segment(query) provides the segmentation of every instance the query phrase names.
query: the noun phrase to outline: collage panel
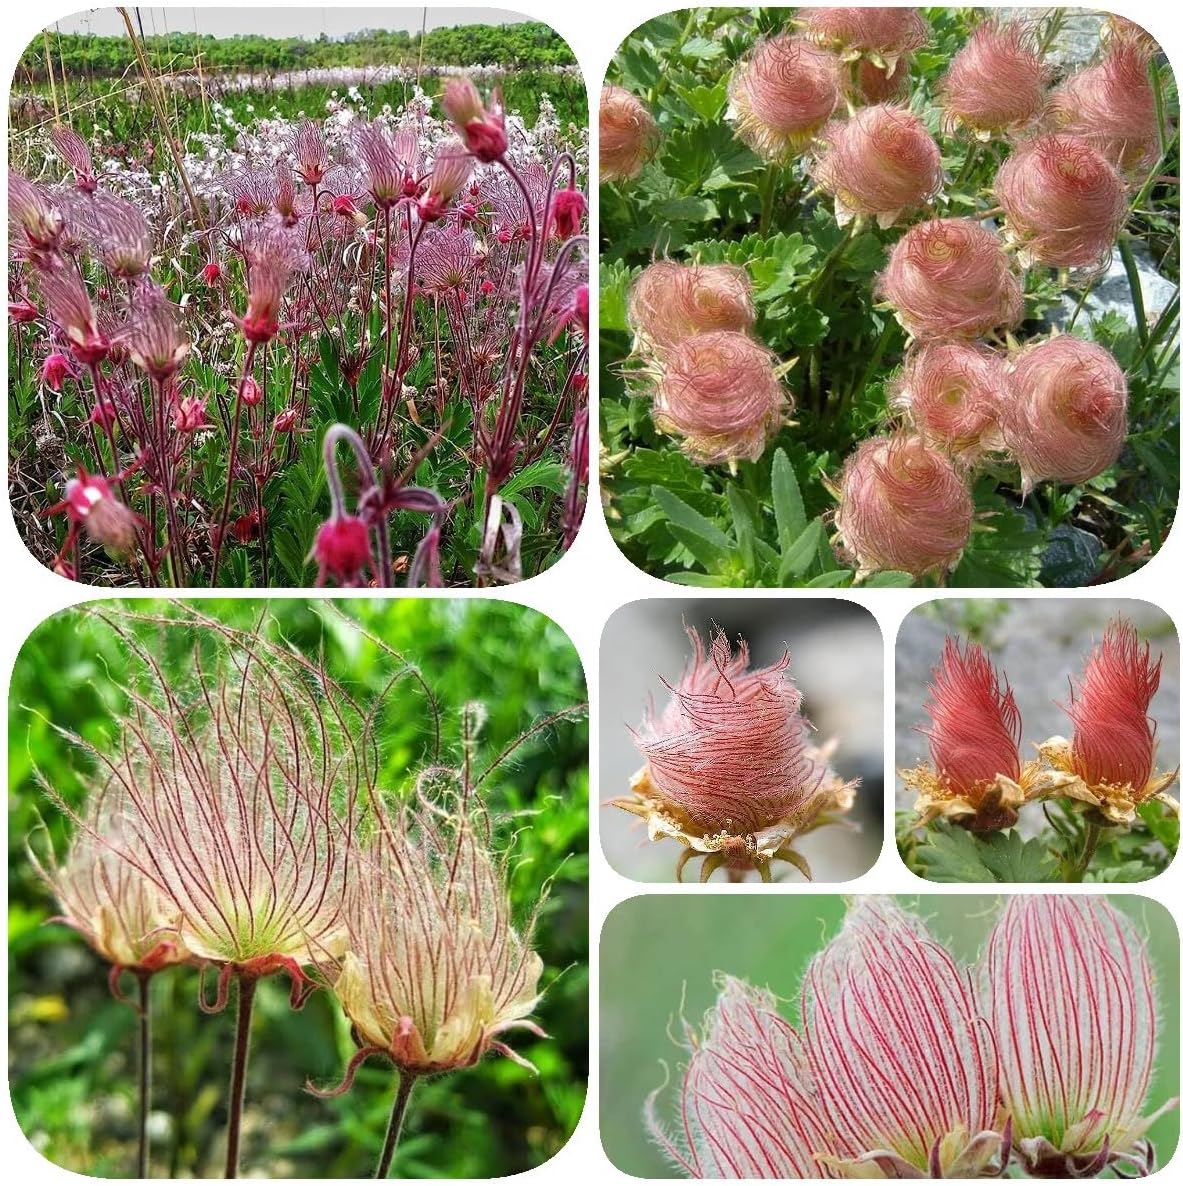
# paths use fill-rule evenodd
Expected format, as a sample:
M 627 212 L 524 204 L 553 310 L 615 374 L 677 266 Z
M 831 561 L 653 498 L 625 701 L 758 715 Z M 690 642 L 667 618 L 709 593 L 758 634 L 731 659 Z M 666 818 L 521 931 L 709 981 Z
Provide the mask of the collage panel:
M 16 67 L 9 101 L 9 491 L 20 538 L 40 564 L 72 580 L 105 587 L 485 587 L 531 578 L 562 559 L 583 523 L 588 465 L 587 93 L 573 50 L 549 26 L 499 10 L 95 9 L 60 20 L 29 42 Z
M 578 653 L 562 630 L 537 611 L 493 601 L 101 601 L 50 616 L 23 645 L 9 694 L 9 1093 L 24 1138 L 51 1164 L 94 1177 L 371 1177 L 496 1177 L 542 1165 L 566 1144 L 583 1110 L 588 1068 L 588 746 L 586 686 Z
M 600 651 L 601 841 L 605 857 L 616 872 L 642 882 L 844 882 L 860 877 L 876 862 L 883 844 L 883 638 L 874 617 L 863 607 L 845 600 L 653 599 L 628 603 L 613 614 L 603 632 Z
M 1178 506 L 1178 95 L 1173 71 L 1158 43 L 1130 20 L 1077 8 L 992 10 L 973 7 L 703 8 L 667 12 L 634 29 L 614 53 L 599 108 L 601 487 L 609 528 L 624 557 L 648 575 L 697 586 L 1082 587 L 1135 573 L 1159 551 Z
M 600 953 L 600 1136 L 615 1168 L 636 1178 L 1046 1177 L 1140 1177 L 1169 1164 L 1177 1146 L 1180 1036 L 1179 932 L 1167 908 L 1143 896 L 1052 894 L 890 896 L 645 896 L 617 905 L 602 929 Z
M 1133 883 L 1156 877 L 1172 864 L 1179 844 L 1179 639 L 1171 616 L 1150 602 L 1128 599 L 948 599 L 922 604 L 903 621 L 896 642 L 897 845 L 913 873 L 938 882 Z

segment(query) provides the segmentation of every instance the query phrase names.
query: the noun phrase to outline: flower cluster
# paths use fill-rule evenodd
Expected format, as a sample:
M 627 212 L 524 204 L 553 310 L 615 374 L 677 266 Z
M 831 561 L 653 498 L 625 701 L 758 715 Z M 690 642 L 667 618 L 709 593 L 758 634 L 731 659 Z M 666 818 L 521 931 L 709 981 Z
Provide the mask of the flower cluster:
M 1012 897 L 1000 911 L 975 967 L 965 968 L 917 916 L 888 899 L 857 898 L 837 936 L 808 964 L 801 990 L 798 1026 L 780 1016 L 774 996 L 731 976 L 720 977 L 718 1000 L 699 1035 L 687 1026 L 689 1056 L 680 1088 L 678 1135 L 670 1134 L 657 1116 L 655 1092 L 646 1109 L 647 1128 L 672 1161 L 690 1178 L 1003 1177 L 1011 1167 L 1037 1177 L 1094 1177 L 1109 1169 L 1127 1177 L 1152 1172 L 1155 1154 L 1146 1134 L 1159 1115 L 1178 1104 L 1172 1099 L 1154 1114 L 1145 1114 L 1156 1051 L 1156 1001 L 1145 941 L 1131 919 L 1101 899 L 1052 895 Z
M 826 824 L 840 821 L 852 806 L 857 783 L 843 781 L 829 765 L 836 743 L 817 747 L 810 739 L 811 726 L 802 714 L 802 695 L 788 672 L 789 654 L 769 667 L 751 669 L 748 645 L 741 639 L 734 650 L 724 630 L 718 629 L 707 646 L 693 628 L 687 628 L 692 650 L 690 662 L 676 685 L 669 685 L 670 701 L 659 715 L 651 710 L 632 736 L 646 763 L 631 781 L 631 795 L 610 801 L 645 821 L 650 842 L 669 837 L 684 846 L 675 871 L 679 879 L 689 859 L 702 857 L 701 879 L 706 882 L 719 868 L 737 882 L 754 869 L 765 881 L 772 880 L 775 861 L 788 861 L 809 877 L 809 866 L 793 846 L 796 839 Z

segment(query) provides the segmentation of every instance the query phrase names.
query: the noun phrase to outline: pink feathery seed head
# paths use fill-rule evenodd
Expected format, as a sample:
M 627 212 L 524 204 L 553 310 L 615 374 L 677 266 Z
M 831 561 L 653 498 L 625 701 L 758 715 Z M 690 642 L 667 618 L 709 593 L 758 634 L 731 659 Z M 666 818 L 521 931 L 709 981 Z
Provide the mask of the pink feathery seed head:
M 276 176 L 274 208 L 284 226 L 291 227 L 296 225 L 301 215 L 298 205 L 295 184 L 291 171 L 286 162 L 280 161 L 276 166 Z
M 39 281 L 48 316 L 62 329 L 75 358 L 85 366 L 96 365 L 107 357 L 111 349 L 110 339 L 100 329 L 94 308 L 81 278 L 74 268 L 40 272 Z
M 1121 176 L 1097 149 L 1080 136 L 1047 133 L 1020 144 L 999 169 L 994 182 L 995 195 L 1006 216 L 1006 230 L 1033 260 L 1055 267 L 1100 267 L 1109 255 L 1128 210 L 1126 186 Z
M 920 10 L 915 8 L 878 6 L 861 8 L 801 8 L 796 14 L 797 21 L 802 23 L 805 36 L 844 53 L 869 53 L 888 59 L 922 48 L 929 41 L 929 28 Z
M 1001 23 L 988 19 L 977 27 L 966 44 L 952 60 L 939 86 L 938 95 L 947 122 L 961 124 L 972 132 L 984 135 L 998 135 L 1026 126 L 1038 117 L 1045 105 L 1048 71 L 1039 52 L 1032 27 L 1016 21 Z
M 136 549 L 141 519 L 117 497 L 109 480 L 100 475 L 90 475 L 80 468 L 78 477 L 67 481 L 63 501 L 50 509 L 50 513 L 64 511 L 71 523 L 81 525 L 88 535 L 116 557 L 130 556 Z
M 767 162 L 783 162 L 805 150 L 834 113 L 840 98 L 840 65 L 836 56 L 804 39 L 784 34 L 758 42 L 747 58 L 735 67 L 731 76 L 729 114 L 741 139 Z
M 50 135 L 54 148 L 67 167 L 73 171 L 75 187 L 85 193 L 94 193 L 97 188 L 97 179 L 94 172 L 89 145 L 78 133 L 62 124 L 56 124 L 51 128 Z
M 319 588 L 330 578 L 340 587 L 363 587 L 366 580 L 366 574 L 373 566 L 369 526 L 358 516 L 343 513 L 335 515 L 321 525 L 316 534 L 312 555 L 318 566 L 316 583 Z
M 806 815 L 822 776 L 806 752 L 807 726 L 801 714 L 801 694 L 789 673 L 787 652 L 776 665 L 749 670 L 750 652 L 742 639 L 734 651 L 725 632 L 719 628 L 707 649 L 695 630 L 687 628 L 693 649 L 691 663 L 671 691 L 671 699 L 661 715 L 647 714 L 633 741 L 646 760 L 650 783 L 671 812 L 703 834 L 747 837 Z
M 145 371 L 159 384 L 164 384 L 180 369 L 192 346 L 180 326 L 180 310 L 160 287 L 149 282 L 140 287 L 125 324 L 118 338 L 127 349 L 130 362 Z
M 9 318 L 15 324 L 20 325 L 33 323 L 40 317 L 40 310 L 28 298 L 23 298 L 9 302 L 8 309 Z
M 668 349 L 695 334 L 723 330 L 746 334 L 756 321 L 751 282 L 745 268 L 729 264 L 707 265 L 683 264 L 668 260 L 659 260 L 643 270 L 632 284 L 628 300 L 628 320 L 638 343 Z
M 607 84 L 601 91 L 598 122 L 599 174 L 601 183 L 610 183 L 632 179 L 638 175 L 644 165 L 655 153 L 659 139 L 658 127 L 649 111 L 639 99 L 622 87 Z
M 8 209 L 10 222 L 20 226 L 29 245 L 35 252 L 52 253 L 56 251 L 61 242 L 64 225 L 62 215 L 51 203 L 48 196 L 42 188 L 10 168 L 8 172 Z M 15 241 L 16 237 L 10 233 L 10 241 Z
M 59 351 L 53 351 L 45 357 L 41 370 L 41 381 L 54 392 L 60 392 L 64 383 L 67 378 L 77 378 L 76 373 L 68 357 Z
M 657 1116 L 656 1100 L 660 1090 L 649 1097 L 644 1115 L 651 1136 L 676 1166 L 693 1179 L 781 1178 L 804 1179 L 829 1176 L 819 1157 L 834 1157 L 834 1138 L 816 1100 L 797 1034 L 778 1013 L 775 996 L 730 976 L 719 977 L 717 1003 L 707 1015 L 701 1034 L 690 1034 L 690 1055 L 680 1089 L 678 1133 L 672 1135 Z
M 1095 1177 L 1108 1167 L 1120 1167 L 1133 1177 L 1150 1173 L 1154 1157 L 1145 1133 L 1157 1116 L 1142 1116 L 1154 1069 L 1158 1023 L 1152 972 L 1143 935 L 1130 919 L 1099 895 L 1010 895 L 991 933 L 978 972 L 978 996 L 999 1051 L 1002 1103 L 1012 1118 L 1015 1151 L 1024 1170 L 1033 1176 L 1055 1178 Z
M 1133 625 L 1119 617 L 1109 625 L 1102 639 L 1089 655 L 1079 685 L 1073 688 L 1068 713 L 1074 726 L 1071 754 L 1075 772 L 1088 784 L 1130 788 L 1135 799 L 1154 775 L 1155 726 L 1149 715 L 1150 704 L 1160 684 L 1162 656 L 1152 663 L 1149 643 L 1142 644 Z
M 417 547 L 407 571 L 407 588 L 440 588 L 444 587 L 440 555 L 441 529 L 438 523 L 433 523 Z
M 1024 307 L 1021 287 L 998 237 L 971 218 L 934 219 L 912 227 L 898 240 L 878 281 L 879 295 L 894 307 L 902 326 L 918 338 L 974 338 L 1016 325 L 1022 318 Z
M 116 196 L 99 192 L 89 200 L 89 232 L 105 265 L 117 279 L 133 280 L 147 273 L 153 252 L 152 234 L 142 214 L 132 203 Z
M 844 223 L 852 215 L 876 215 L 881 225 L 890 225 L 903 211 L 928 204 L 943 184 L 940 148 L 919 117 L 904 107 L 882 104 L 859 109 L 847 119 L 830 124 L 822 135 L 826 146 L 811 169 L 820 187 L 834 197 L 839 220 Z
M 1100 474 L 1117 460 L 1126 439 L 1128 390 L 1125 375 L 1114 357 L 1101 346 L 1065 334 L 1025 347 L 1010 365 L 1000 413 L 1000 424 L 1005 444 L 1020 465 L 1025 490 L 1030 490 L 1037 482 L 1050 479 L 1078 485 Z
M 1157 160 L 1161 151 L 1154 93 L 1150 80 L 1148 54 L 1135 43 L 1121 40 L 1110 47 L 1101 61 L 1070 76 L 1052 95 L 1049 110 L 1050 123 L 1061 132 L 1082 138 L 1094 147 L 1117 169 L 1137 177 L 1143 176 Z
M 305 184 L 309 186 L 318 186 L 324 178 L 331 164 L 322 124 L 309 120 L 303 120 L 299 125 L 294 136 L 293 149 L 299 173 Z
M 352 149 L 365 172 L 367 189 L 378 209 L 391 209 L 400 198 L 405 196 L 404 187 L 409 172 L 418 168 L 418 139 L 413 143 L 414 163 L 411 158 L 412 146 L 407 136 L 394 133 L 383 123 L 362 123 L 357 126 L 352 136 Z
M 1018 783 L 1022 768 L 1020 756 L 1021 718 L 1013 691 L 997 671 L 986 652 L 976 643 L 967 644 L 963 651 L 957 639 L 947 638 L 940 662 L 932 671 L 926 708 L 931 723 L 925 731 L 936 772 L 950 791 L 976 806 L 1000 775 Z
M 253 219 L 265 217 L 271 210 L 275 194 L 275 173 L 256 169 L 248 169 L 230 176 L 226 182 L 226 187 L 234 201 L 235 210 L 243 217 Z
M 279 333 L 279 310 L 286 292 L 298 275 L 307 269 L 309 261 L 303 235 L 279 224 L 270 222 L 260 224 L 244 237 L 247 265 L 247 309 L 239 324 L 248 342 L 260 344 L 270 341 Z
M 1008 1160 L 1007 1136 L 994 1130 L 999 1118 L 999 1067 L 994 1041 L 982 1020 L 969 975 L 916 917 L 886 899 L 861 897 L 853 904 L 840 932 L 808 966 L 801 992 L 801 1014 L 807 1070 L 828 1130 L 836 1134 L 837 1155 L 820 1159 L 837 1176 L 932 1177 L 998 1176 Z
M 1128 44 L 1132 44 L 1148 56 L 1153 56 L 1162 52 L 1161 46 L 1153 36 L 1134 21 L 1114 13 L 1106 13 L 1101 32 L 1102 43 L 1107 47 Z
M 931 571 L 952 568 L 968 543 L 973 522 L 973 502 L 965 477 L 948 457 L 911 434 L 868 439 L 847 459 L 841 475 L 835 524 L 843 544 L 863 572 L 900 570 L 918 577 Z
M 442 108 L 467 148 L 477 159 L 485 163 L 494 163 L 503 157 L 508 147 L 505 117 L 499 93 L 495 91 L 488 107 L 472 81 L 466 77 L 451 79 L 446 83 L 442 100 Z
M 448 141 L 437 149 L 428 178 L 426 191 L 418 202 L 419 217 L 424 221 L 435 221 L 442 217 L 449 205 L 467 183 L 473 169 L 473 157 L 458 141 Z
M 985 453 L 998 446 L 998 417 L 1004 378 L 1004 364 L 1001 354 L 959 341 L 925 342 L 908 352 L 900 378 L 892 387 L 890 398 L 892 406 L 903 411 L 921 438 L 956 459 L 972 465 Z
M 566 240 L 580 233 L 587 206 L 585 198 L 579 190 L 572 186 L 557 190 L 553 196 L 550 213 L 550 234 L 560 240 Z
M 475 237 L 471 231 L 454 226 L 440 224 L 421 237 L 417 255 L 417 278 L 426 294 L 436 296 L 461 292 L 471 285 L 475 276 Z
M 665 350 L 653 396 L 653 420 L 659 430 L 682 438 L 683 452 L 703 465 L 758 458 L 790 408 L 789 399 L 776 374 L 776 359 L 767 349 L 744 334 L 732 331 L 714 331 L 687 338 Z

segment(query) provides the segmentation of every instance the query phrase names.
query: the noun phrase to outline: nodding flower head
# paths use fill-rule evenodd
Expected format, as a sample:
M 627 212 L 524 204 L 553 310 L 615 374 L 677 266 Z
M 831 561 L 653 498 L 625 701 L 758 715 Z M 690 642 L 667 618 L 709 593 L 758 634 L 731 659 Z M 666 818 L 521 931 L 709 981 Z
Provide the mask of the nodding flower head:
M 644 104 L 627 90 L 618 86 L 606 85 L 601 92 L 598 121 L 599 175 L 602 184 L 634 179 L 656 150 L 660 135 L 656 123 Z
M 927 442 L 967 465 L 974 465 L 985 454 L 1001 447 L 998 419 L 1004 364 L 1000 355 L 980 347 L 957 341 L 924 343 L 907 354 L 902 374 L 889 395 L 892 405 L 905 413 L 918 434 Z
M 925 46 L 929 39 L 929 29 L 923 16 L 917 8 L 880 6 L 876 7 L 801 8 L 796 15 L 806 37 L 841 53 L 847 60 L 863 55 L 881 59 L 888 69 L 892 69 L 900 57 Z
M 1079 684 L 1071 689 L 1071 700 L 1066 710 L 1075 728 L 1071 742 L 1056 736 L 1039 746 L 1041 756 L 1070 781 L 1060 792 L 1089 804 L 1110 824 L 1130 824 L 1135 818 L 1140 804 L 1158 798 L 1178 812 L 1178 805 L 1164 793 L 1177 777 L 1177 770 L 1162 775 L 1155 770 L 1156 726 L 1148 711 L 1160 684 L 1162 657 L 1152 663 L 1149 643 L 1142 644 L 1133 625 L 1119 618 L 1110 624 L 1102 639 L 1089 655 Z
M 840 226 L 856 215 L 875 216 L 881 227 L 891 226 L 903 211 L 928 204 L 943 184 L 940 148 L 919 117 L 902 106 L 877 105 L 858 110 L 848 119 L 831 124 L 823 134 L 826 146 L 812 169 L 819 186 L 834 197 L 836 215 Z
M 1118 1170 L 1117 1176 L 1141 1177 L 1153 1172 L 1154 1154 L 1146 1135 L 1152 1123 L 1179 1101 L 1170 1099 L 1155 1115 L 1143 1115 L 1154 1067 L 1158 1024 L 1153 975 L 1141 929 L 1101 897 L 1053 894 L 1011 896 L 993 929 L 978 972 L 979 996 L 1000 1057 L 1002 1104 L 1010 1116 L 1018 1162 L 1030 1176 L 1063 1179 L 1099 1176 L 1107 1168 Z
M 777 376 L 775 358 L 768 350 L 741 332 L 713 331 L 684 339 L 663 352 L 653 395 L 653 420 L 659 430 L 682 438 L 682 450 L 692 459 L 704 465 L 758 458 L 791 404 Z
M 103 546 L 117 559 L 132 555 L 138 543 L 138 530 L 142 520 L 117 497 L 109 480 L 101 475 L 90 475 L 79 466 L 78 477 L 67 480 L 64 500 L 47 510 L 47 514 L 65 513 L 73 533 L 80 525 L 91 538 Z
M 645 268 L 633 283 L 628 298 L 628 318 L 639 349 L 673 347 L 686 338 L 705 332 L 723 330 L 746 333 L 757 319 L 748 273 L 741 267 L 726 264 L 710 265 L 681 264 L 662 259 Z
M 504 111 L 499 92 L 494 91 L 490 105 L 486 106 L 474 84 L 467 78 L 452 78 L 445 84 L 442 107 L 469 151 L 479 160 L 485 163 L 492 163 L 501 159 L 507 151 L 508 141 Z
M 800 995 L 805 1066 L 830 1132 L 836 1134 L 836 1155 L 822 1155 L 818 1161 L 838 1177 L 998 1177 L 1010 1159 L 1010 1132 L 996 1130 L 1000 1120 L 998 1054 L 981 1014 L 969 976 L 917 918 L 884 899 L 860 898 L 851 909 L 838 936 L 809 964 Z
M 76 373 L 68 357 L 59 351 L 54 351 L 46 356 L 41 368 L 41 381 L 54 392 L 60 392 L 64 383 L 67 378 L 77 378 Z
M 385 1054 L 404 1074 L 435 1074 L 470 1067 L 492 1050 L 534 1070 L 504 1039 L 515 1028 L 546 1036 L 530 1018 L 539 1001 L 542 960 L 532 948 L 533 916 L 516 920 L 509 895 L 506 857 L 494 851 L 490 818 L 472 793 L 439 784 L 462 781 L 458 773 L 434 769 L 420 779 L 419 802 L 391 809 L 381 808 L 373 840 L 358 853 L 358 869 L 343 903 L 349 942 L 332 987 L 362 1046 L 346 1076 L 346 1087 L 359 1060 L 372 1053 Z
M 48 316 L 64 333 L 72 354 L 85 366 L 98 365 L 111 351 L 111 341 L 100 329 L 95 311 L 82 280 L 74 268 L 40 272 L 39 281 Z
M 801 713 L 801 694 L 788 672 L 788 653 L 772 666 L 749 670 L 750 653 L 742 639 L 734 651 L 725 631 L 718 629 L 707 648 L 696 631 L 687 627 L 693 657 L 676 686 L 669 686 L 670 701 L 659 716 L 651 710 L 632 736 L 646 763 L 631 782 L 632 795 L 611 802 L 647 821 L 649 840 L 672 837 L 685 847 L 676 869 L 678 877 L 689 859 L 703 856 L 701 876 L 705 882 L 720 867 L 738 881 L 753 868 L 769 881 L 775 860 L 789 861 L 808 875 L 808 867 L 791 846 L 796 837 L 841 817 L 853 804 L 854 784 L 845 783 L 828 767 L 829 748 L 820 749 L 809 743 L 810 726 Z
M 781 34 L 758 43 L 747 58 L 736 66 L 731 76 L 729 115 L 739 137 L 768 162 L 784 162 L 802 152 L 814 139 L 833 114 L 840 98 L 839 63 L 834 55 L 804 39 Z
M 1063 334 L 1024 348 L 1010 366 L 999 415 L 1004 441 L 1020 465 L 1024 491 L 1029 491 L 1037 482 L 1050 479 L 1078 485 L 1100 474 L 1117 460 L 1127 436 L 1127 384 L 1122 368 L 1103 347 Z
M 982 139 L 1004 134 L 1029 125 L 1041 114 L 1045 103 L 1048 74 L 1030 28 L 1016 21 L 1002 23 L 987 19 L 976 28 L 966 44 L 953 58 L 939 86 L 938 100 L 944 108 L 946 124 L 962 126 Z
M 150 282 L 140 287 L 126 323 L 119 335 L 119 340 L 128 349 L 128 356 L 133 364 L 146 372 L 159 384 L 163 384 L 179 370 L 190 350 L 190 342 L 182 331 L 179 322 L 179 310 L 159 287 Z
M 330 159 L 322 124 L 309 120 L 302 120 L 298 126 L 293 141 L 293 149 L 299 173 L 306 186 L 317 186 L 323 181 L 330 165 Z
M 78 133 L 62 124 L 54 124 L 49 134 L 55 149 L 62 160 L 74 173 L 74 183 L 76 188 L 85 193 L 94 193 L 97 188 L 97 179 L 94 172 L 89 145 Z
M 584 216 L 587 210 L 587 203 L 582 193 L 572 186 L 557 190 L 553 195 L 550 213 L 550 234 L 561 240 L 566 240 L 580 233 Z
M 912 335 L 922 338 L 976 338 L 1018 323 L 1024 311 L 1022 291 L 998 237 L 972 219 L 934 219 L 912 227 L 894 245 L 887 266 L 878 279 L 881 297 L 893 306 L 901 324 Z
M 437 149 L 425 191 L 418 203 L 419 217 L 425 221 L 436 221 L 442 216 L 457 194 L 463 189 L 472 173 L 472 157 L 458 141 L 446 142 Z
M 309 261 L 302 234 L 275 223 L 262 223 L 246 236 L 245 255 L 247 263 L 247 310 L 239 323 L 247 342 L 262 344 L 274 339 L 280 331 L 279 312 L 284 296 L 299 274 L 307 269 Z
M 1076 135 L 1046 134 L 1020 144 L 1000 168 L 993 183 L 997 199 L 1006 216 L 1006 233 L 1022 246 L 1024 256 L 1052 267 L 1100 267 L 1108 258 L 1127 211 L 1126 186 L 1121 176 L 1103 155 L 1085 139 Z
M 977 832 L 1011 827 L 1018 820 L 1018 811 L 1035 787 L 1036 765 L 1024 766 L 1020 758 L 1021 718 L 1014 694 L 979 644 L 971 643 L 962 648 L 958 640 L 947 637 L 941 660 L 932 672 L 926 709 L 930 725 L 919 730 L 927 735 L 932 764 L 901 772 L 907 786 L 919 793 L 916 809 L 921 825 L 942 816 Z
M 61 243 L 64 222 L 61 213 L 53 206 L 43 189 L 12 169 L 8 170 L 8 209 L 10 222 L 19 226 L 23 232 L 25 240 L 34 253 L 54 253 Z M 17 238 L 10 233 L 10 241 L 17 242 Z
M 955 565 L 968 542 L 973 522 L 973 501 L 964 476 L 949 458 L 916 436 L 900 435 L 867 439 L 848 459 L 841 474 L 835 524 L 842 542 L 858 566 L 859 574 L 895 570 L 919 577 L 933 570 L 944 571 Z
M 1157 160 L 1161 151 L 1154 93 L 1149 77 L 1148 54 L 1134 42 L 1124 41 L 1112 45 L 1099 63 L 1069 76 L 1052 95 L 1049 110 L 1049 122 L 1060 131 L 1084 139 L 1118 169 L 1136 177 L 1144 176 Z
M 718 1002 L 707 1015 L 701 1034 L 687 1032 L 689 1057 L 681 1086 L 678 1111 L 681 1132 L 672 1136 L 657 1117 L 656 1102 L 660 1089 L 648 1098 L 645 1121 L 651 1135 L 671 1160 L 692 1179 L 724 1178 L 807 1179 L 825 1175 L 818 1158 L 835 1155 L 835 1142 L 811 1084 L 799 1036 L 778 1013 L 776 997 L 729 975 L 718 977 Z
M 365 584 L 365 574 L 374 567 L 370 539 L 370 529 L 367 523 L 355 515 L 343 513 L 333 515 L 318 528 L 312 551 L 318 567 L 316 585 L 321 587 L 329 577 L 340 587 L 359 587 Z

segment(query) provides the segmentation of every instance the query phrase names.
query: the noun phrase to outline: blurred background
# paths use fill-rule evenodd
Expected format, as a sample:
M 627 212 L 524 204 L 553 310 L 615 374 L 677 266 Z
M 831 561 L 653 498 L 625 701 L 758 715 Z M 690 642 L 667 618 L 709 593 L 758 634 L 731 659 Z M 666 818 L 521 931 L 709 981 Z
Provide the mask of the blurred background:
M 29 863 L 24 844 L 42 816 L 60 852 L 69 830 L 35 782 L 35 769 L 63 796 L 77 801 L 81 758 L 52 728 L 57 724 L 96 742 L 111 736 L 127 659 L 109 627 L 93 616 L 69 610 L 49 619 L 26 641 L 14 669 L 9 704 L 9 1085 L 18 1122 L 33 1145 L 53 1163 L 96 1177 L 130 1176 L 135 1154 L 135 1015 L 107 993 L 107 967 L 71 929 L 48 922 L 56 908 Z M 535 944 L 546 965 L 537 1017 L 550 1040 L 515 1034 L 512 1045 L 539 1069 L 537 1075 L 493 1055 L 473 1069 L 419 1084 L 391 1176 L 493 1178 L 539 1166 L 564 1145 L 583 1109 L 588 1060 L 587 747 L 586 716 L 552 727 L 526 745 L 486 783 L 489 808 L 506 819 L 501 840 L 516 832 L 511 889 L 517 917 L 524 918 L 554 879 L 538 920 Z M 289 1010 L 286 978 L 263 980 L 258 993 L 244 1123 L 243 1176 L 334 1178 L 369 1177 L 380 1151 L 394 1087 L 393 1071 L 378 1058 L 363 1066 L 349 1094 L 320 1100 L 303 1091 L 304 1083 L 337 1084 L 355 1047 L 332 996 L 317 991 L 299 1014 Z M 479 753 L 486 763 L 541 717 L 587 699 L 581 663 L 566 634 L 541 614 L 505 602 L 407 599 L 395 601 L 337 601 L 341 610 L 419 666 L 441 705 L 445 755 L 456 756 L 458 716 L 465 703 L 479 698 L 489 709 Z M 174 968 L 154 979 L 153 1174 L 160 1177 L 202 1177 L 220 1174 L 234 1009 L 209 1017 L 198 1012 L 196 971 Z M 319 601 L 196 600 L 196 608 L 245 629 L 256 624 L 265 605 L 275 630 L 309 656 L 323 652 L 330 672 L 363 700 L 386 684 L 394 661 Z M 383 791 L 406 791 L 428 750 L 429 720 L 422 698 L 404 682 L 396 685 L 380 721 Z M 192 640 L 178 629 L 158 653 L 179 672 L 191 658 Z M 134 608 L 166 612 L 166 603 L 140 601 Z
M 839 929 L 846 911 L 845 899 L 830 894 L 765 895 L 638 896 L 617 906 L 604 924 L 600 947 L 600 1105 L 602 1145 L 615 1167 L 638 1177 L 679 1177 L 646 1132 L 641 1112 L 647 1095 L 662 1085 L 669 1066 L 670 1082 L 658 1099 L 657 1114 L 668 1122 L 676 1115 L 678 1085 L 686 1056 L 672 1038 L 681 1039 L 680 1014 L 697 1031 L 716 997 L 712 979 L 717 970 L 735 975 L 782 997 L 780 1013 L 793 1023 L 798 1021 L 797 994 L 808 961 Z M 1114 907 L 1127 913 L 1146 936 L 1156 976 L 1159 1011 L 1157 1072 L 1148 1095 L 1147 1115 L 1179 1091 L 1179 934 L 1167 908 L 1142 896 L 1108 895 Z M 963 961 L 975 960 L 1003 897 L 996 895 L 946 895 L 896 895 L 896 900 L 924 916 L 937 938 Z M 1177 1109 L 1161 1117 L 1149 1131 L 1161 1167 L 1171 1158 L 1178 1140 L 1179 1113 Z
M 1151 649 L 1151 658 L 1163 657 L 1161 683 L 1149 713 L 1157 721 L 1158 769 L 1171 770 L 1179 765 L 1179 641 L 1170 616 L 1148 601 L 1112 598 L 1066 599 L 948 598 L 923 604 L 909 614 L 900 626 L 896 648 L 896 767 L 908 768 L 928 759 L 927 739 L 914 726 L 928 724 L 924 708 L 931 671 L 938 662 L 948 634 L 982 645 L 1013 688 L 1022 716 L 1021 756 L 1025 761 L 1036 757 L 1035 744 L 1055 735 L 1071 737 L 1072 723 L 1060 706 L 1070 702 L 1069 679 L 1078 680 L 1088 655 L 1117 615 L 1128 619 Z M 1019 831 L 1031 836 L 1044 825 L 1042 813 L 1020 813 Z M 897 778 L 897 809 L 911 811 L 915 798 Z
M 789 671 L 803 694 L 803 712 L 813 725 L 815 742 L 840 741 L 832 764 L 844 779 L 863 779 L 849 818 L 855 827 L 825 826 L 793 845 L 808 859 L 815 881 L 846 881 L 861 875 L 875 862 L 883 843 L 883 642 L 877 623 L 862 606 L 835 599 L 654 599 L 627 603 L 609 618 L 601 638 L 600 802 L 628 793 L 630 778 L 645 764 L 628 729 L 639 727 L 651 699 L 659 712 L 670 696 L 661 679 L 676 683 L 693 653 L 684 626 L 693 626 L 705 640 L 716 625 L 725 629 L 733 645 L 742 636 L 750 645 L 753 667 L 777 663 L 787 646 L 791 656 Z M 681 846 L 675 840 L 647 841 L 643 822 L 615 806 L 600 809 L 600 838 L 608 861 L 621 874 L 643 882 L 671 882 Z M 802 881 L 800 873 L 780 862 L 781 879 Z

